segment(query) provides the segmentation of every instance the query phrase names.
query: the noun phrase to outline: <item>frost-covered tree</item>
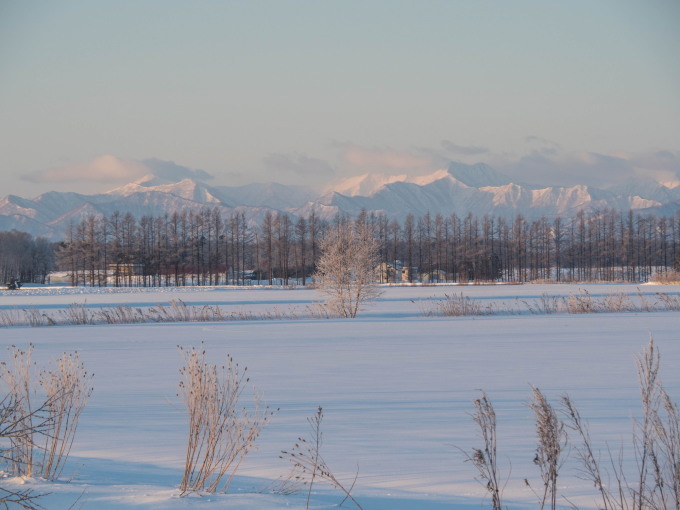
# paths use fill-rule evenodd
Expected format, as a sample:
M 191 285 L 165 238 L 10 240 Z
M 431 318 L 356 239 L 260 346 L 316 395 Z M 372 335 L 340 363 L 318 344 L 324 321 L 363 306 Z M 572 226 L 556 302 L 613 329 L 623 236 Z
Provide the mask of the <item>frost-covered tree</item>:
M 353 223 L 341 218 L 336 224 L 329 228 L 319 244 L 320 254 L 314 279 L 319 289 L 326 297 L 325 303 L 330 313 L 347 318 L 355 318 L 362 304 L 378 298 L 382 292 L 378 286 L 379 246 L 371 231 L 370 226 L 362 222 Z

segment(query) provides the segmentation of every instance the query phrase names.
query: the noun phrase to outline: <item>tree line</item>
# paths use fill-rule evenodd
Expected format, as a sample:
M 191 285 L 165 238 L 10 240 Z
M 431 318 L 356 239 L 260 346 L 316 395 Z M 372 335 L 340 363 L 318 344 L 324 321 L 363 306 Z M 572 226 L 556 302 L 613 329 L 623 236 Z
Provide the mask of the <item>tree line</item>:
M 309 216 L 296 218 L 284 213 L 267 212 L 257 221 L 248 221 L 242 211 L 224 215 L 215 207 L 137 218 L 130 214 L 114 213 L 107 217 L 90 216 L 71 226 L 56 252 L 58 268 L 71 274 L 73 284 L 126 286 L 243 285 L 255 283 L 289 285 L 295 282 L 305 283 L 316 270 L 320 254 L 319 245 L 331 227 L 343 222 L 361 223 L 370 232 L 378 247 L 380 264 L 379 278 L 380 282 L 465 282 L 488 281 L 521 282 L 541 280 L 568 281 L 646 281 L 652 274 L 665 272 L 680 265 L 680 213 L 670 218 L 609 210 L 578 214 L 570 218 L 528 219 L 518 214 L 513 220 L 491 215 L 478 216 L 408 215 L 402 223 L 378 213 L 364 211 L 354 218 L 339 216 L 331 220 L 322 219 L 313 211 Z
M 45 283 L 49 272 L 55 268 L 55 249 L 51 242 L 44 238 L 33 238 L 29 233 L 13 231 L 0 232 L 0 276 L 2 284 L 8 283 L 14 279 L 25 282 Z

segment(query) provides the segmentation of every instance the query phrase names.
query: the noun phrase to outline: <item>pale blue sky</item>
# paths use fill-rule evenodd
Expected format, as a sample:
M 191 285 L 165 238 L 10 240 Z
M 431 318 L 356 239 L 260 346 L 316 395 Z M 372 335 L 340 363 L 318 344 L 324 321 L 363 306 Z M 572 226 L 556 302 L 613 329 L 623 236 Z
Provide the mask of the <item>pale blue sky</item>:
M 462 1 L 172 1 L 67 1 L 0 0 L 0 197 L 10 193 L 31 197 L 48 190 L 102 191 L 142 171 L 136 161 L 155 158 L 211 173 L 217 185 L 271 180 L 286 183 L 313 183 L 364 172 L 423 173 L 443 166 L 450 159 L 473 163 L 481 160 L 522 179 L 560 184 L 589 180 L 602 185 L 628 175 L 668 176 L 680 170 L 680 3 L 676 0 Z

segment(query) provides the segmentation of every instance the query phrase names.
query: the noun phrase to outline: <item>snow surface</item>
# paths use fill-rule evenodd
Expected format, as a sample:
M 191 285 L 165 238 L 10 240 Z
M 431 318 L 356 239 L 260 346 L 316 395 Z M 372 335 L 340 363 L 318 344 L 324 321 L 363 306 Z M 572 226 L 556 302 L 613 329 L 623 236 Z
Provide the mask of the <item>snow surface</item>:
M 455 318 L 423 317 L 429 299 L 460 293 L 490 303 L 510 304 L 547 294 L 568 296 L 586 288 L 593 297 L 612 293 L 643 294 L 652 300 L 656 292 L 680 295 L 680 286 L 588 285 L 510 285 L 506 286 L 422 286 L 386 288 L 383 297 L 354 320 L 297 319 L 226 322 L 0 328 L 1 361 L 7 358 L 5 346 L 35 344 L 34 361 L 44 366 L 64 352 L 78 351 L 88 370 L 94 373 L 94 392 L 82 417 L 70 460 L 61 482 L 0 480 L 0 485 L 52 493 L 41 500 L 46 509 L 79 508 L 91 509 L 152 509 L 217 508 L 258 509 L 305 508 L 306 493 L 283 497 L 264 490 L 290 467 L 278 454 L 308 432 L 307 418 L 321 405 L 324 410 L 322 455 L 339 479 L 350 484 L 358 465 L 359 475 L 353 494 L 365 510 L 448 509 L 478 509 L 488 502 L 471 466 L 460 451 L 481 445 L 470 415 L 473 400 L 483 388 L 496 408 L 506 503 L 514 510 L 536 508 L 536 498 L 523 482 L 526 477 L 537 487 L 541 482 L 532 461 L 535 447 L 531 412 L 526 405 L 533 384 L 554 401 L 568 392 L 590 424 L 592 438 L 599 449 L 624 447 L 625 464 L 635 462 L 629 447 L 634 417 L 639 415 L 639 393 L 634 361 L 652 335 L 662 355 L 661 378 L 674 401 L 680 396 L 679 341 L 680 312 L 532 315 L 527 313 Z M 251 379 L 269 405 L 280 410 L 259 440 L 259 449 L 246 458 L 228 494 L 178 497 L 187 422 L 176 394 L 181 362 L 176 345 L 197 346 L 204 341 L 210 361 L 221 363 L 228 353 L 249 369 Z M 219 304 L 234 310 L 300 312 L 320 297 L 312 290 L 259 288 L 103 289 L 26 287 L 14 292 L 0 291 L 0 309 L 35 307 L 43 309 L 63 308 L 75 302 L 94 307 L 124 304 L 147 306 L 180 298 L 187 304 Z M 577 478 L 574 454 L 561 470 L 560 491 L 581 508 L 595 508 L 597 500 L 591 484 Z M 340 493 L 319 483 L 314 485 L 311 509 L 335 508 L 343 498 Z

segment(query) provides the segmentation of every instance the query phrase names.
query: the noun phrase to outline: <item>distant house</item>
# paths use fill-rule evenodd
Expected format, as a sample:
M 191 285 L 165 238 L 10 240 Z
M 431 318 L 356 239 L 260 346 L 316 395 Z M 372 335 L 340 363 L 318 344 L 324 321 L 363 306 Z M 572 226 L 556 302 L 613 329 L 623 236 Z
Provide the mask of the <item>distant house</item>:
M 383 262 L 378 266 L 379 280 L 380 282 L 391 283 L 396 282 L 400 280 L 400 268 L 395 267 L 395 265 L 388 263 Z
M 436 270 L 420 274 L 420 280 L 424 283 L 435 283 L 442 282 L 446 280 L 446 272 L 442 270 Z
M 404 282 L 416 281 L 418 277 L 418 267 L 401 267 L 401 281 Z

